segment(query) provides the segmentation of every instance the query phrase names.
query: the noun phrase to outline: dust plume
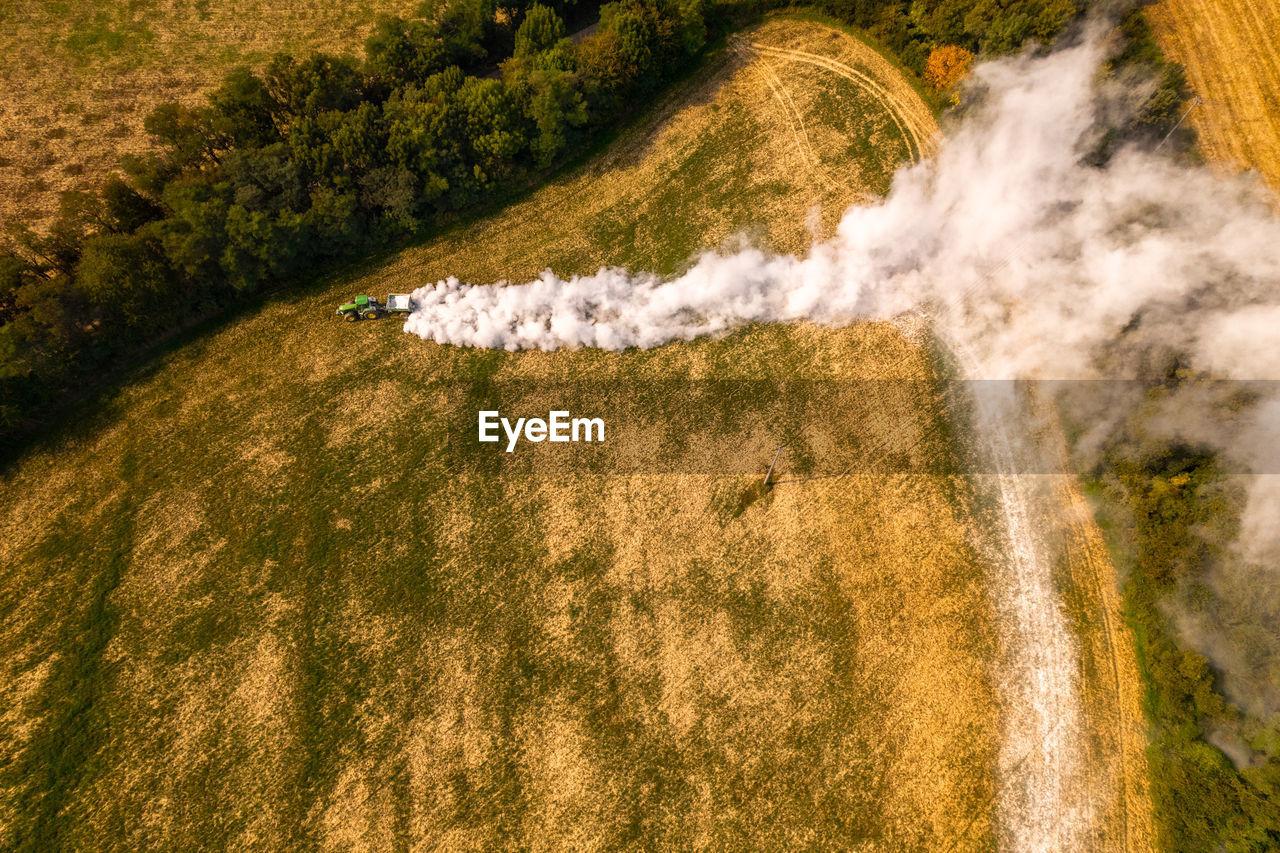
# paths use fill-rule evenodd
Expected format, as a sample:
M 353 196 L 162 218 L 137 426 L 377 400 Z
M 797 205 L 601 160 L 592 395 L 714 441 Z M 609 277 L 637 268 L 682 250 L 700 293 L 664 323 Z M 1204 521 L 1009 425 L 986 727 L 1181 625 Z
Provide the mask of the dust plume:
M 927 309 L 942 332 L 974 351 L 982 378 L 1072 378 L 1137 376 L 1153 349 L 1180 347 L 1221 376 L 1280 379 L 1280 339 L 1262 334 L 1280 312 L 1268 285 L 1280 279 L 1279 230 L 1255 181 L 1223 179 L 1140 151 L 1121 151 L 1102 169 L 1081 160 L 1095 142 L 1104 41 L 1098 36 L 1041 58 L 1028 56 L 985 63 L 974 70 L 969 94 L 974 103 L 935 157 L 901 170 L 884 201 L 847 210 L 833 240 L 817 243 L 805 257 L 770 255 L 752 248 L 731 255 L 704 253 L 684 274 L 670 279 L 613 268 L 565 279 L 548 270 L 534 282 L 477 286 L 451 279 L 418 289 L 405 330 L 439 343 L 508 349 L 594 347 L 618 350 L 718 334 L 749 323 L 806 320 L 835 325 Z
M 1053 52 L 985 62 L 972 71 L 964 112 L 934 157 L 900 170 L 886 199 L 846 211 L 833 239 L 816 243 L 806 256 L 772 255 L 755 249 L 700 255 L 681 276 L 666 278 L 614 268 L 565 279 L 549 271 L 530 283 L 475 285 L 449 279 L 417 290 L 405 330 L 437 343 L 509 349 L 642 348 L 723 333 L 746 324 L 806 320 L 831 326 L 925 312 L 943 343 L 958 353 L 968 379 L 1155 379 L 1177 365 L 1228 380 L 1280 380 L 1280 228 L 1261 183 L 1252 177 L 1225 178 L 1155 153 L 1125 148 L 1099 166 L 1092 163 L 1104 120 L 1125 100 L 1101 70 L 1107 57 L 1106 34 L 1097 28 L 1076 43 Z M 1219 403 L 1189 393 L 1166 400 L 1165 432 L 1215 448 L 1241 471 L 1266 472 L 1280 414 L 1279 397 L 1254 398 L 1248 415 L 1222 420 Z M 1210 583 L 1237 589 L 1280 556 L 1280 525 L 1271 524 L 1280 496 L 1273 477 L 1251 477 L 1234 568 Z M 1201 624 L 1186 636 L 1226 670 L 1228 691 L 1267 712 L 1280 709 L 1274 690 L 1259 698 L 1215 631 Z M 1088 414 L 1096 424 L 1120 424 L 1108 401 Z M 1275 601 L 1253 601 L 1254 608 L 1274 617 Z

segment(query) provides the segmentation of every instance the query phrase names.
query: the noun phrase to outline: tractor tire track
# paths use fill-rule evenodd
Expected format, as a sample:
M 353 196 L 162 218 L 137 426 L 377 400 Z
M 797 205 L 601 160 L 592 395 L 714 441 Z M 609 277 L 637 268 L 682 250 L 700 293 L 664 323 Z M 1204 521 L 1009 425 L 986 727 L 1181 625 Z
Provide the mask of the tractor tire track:
M 800 111 L 784 85 L 769 63 L 759 58 L 753 62 L 743 41 L 735 40 L 733 51 L 743 57 L 750 69 L 756 72 L 770 90 L 774 98 L 780 105 L 785 123 L 796 144 L 797 151 L 807 171 L 812 172 L 818 163 L 818 159 L 813 149 Z
M 1087 502 L 1072 478 L 1063 478 L 1056 500 L 1073 520 L 1068 529 L 1072 559 L 1070 569 L 1074 583 L 1083 591 L 1092 593 L 1094 600 L 1093 612 L 1097 615 L 1103 656 L 1108 673 L 1106 688 L 1110 694 L 1107 706 L 1115 740 L 1114 757 L 1103 757 L 1107 774 L 1115 780 L 1118 796 L 1115 808 L 1118 839 L 1123 851 L 1154 850 L 1154 828 L 1145 756 L 1146 728 L 1133 638 L 1123 624 L 1122 605 L 1110 556 Z
M 1000 807 L 1005 846 L 1019 850 L 1095 849 L 1145 851 L 1156 849 L 1145 752 L 1146 726 L 1134 643 L 1123 624 L 1120 598 L 1109 553 L 1070 468 L 1065 441 L 1053 403 L 1032 395 L 1030 399 L 1001 401 L 978 406 L 979 432 L 998 473 L 990 479 L 999 507 L 1006 546 L 995 558 L 1001 572 L 994 591 L 1000 613 L 1015 617 L 1004 624 L 1010 654 L 1004 688 L 1010 701 Z M 1048 475 L 1027 475 L 1019 461 L 1033 459 L 1051 464 Z M 1071 629 L 1068 599 L 1088 627 Z
M 904 140 L 913 159 L 920 159 L 934 152 L 936 143 L 933 131 L 936 127 L 927 109 L 921 104 L 917 107 L 906 102 L 871 76 L 834 59 L 802 51 L 753 43 L 752 47 L 761 53 L 782 57 L 793 61 L 818 67 L 857 84 L 879 101 L 890 116 Z

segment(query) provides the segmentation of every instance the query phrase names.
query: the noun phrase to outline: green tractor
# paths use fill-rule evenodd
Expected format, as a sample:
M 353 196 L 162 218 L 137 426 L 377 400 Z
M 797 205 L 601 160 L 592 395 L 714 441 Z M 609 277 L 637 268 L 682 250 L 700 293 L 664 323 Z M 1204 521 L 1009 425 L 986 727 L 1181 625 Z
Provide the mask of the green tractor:
M 385 303 L 379 302 L 376 298 L 365 295 L 359 295 L 351 302 L 341 305 L 336 312 L 347 322 L 354 322 L 359 319 L 371 320 L 390 314 L 407 314 L 411 311 L 410 294 L 390 294 Z

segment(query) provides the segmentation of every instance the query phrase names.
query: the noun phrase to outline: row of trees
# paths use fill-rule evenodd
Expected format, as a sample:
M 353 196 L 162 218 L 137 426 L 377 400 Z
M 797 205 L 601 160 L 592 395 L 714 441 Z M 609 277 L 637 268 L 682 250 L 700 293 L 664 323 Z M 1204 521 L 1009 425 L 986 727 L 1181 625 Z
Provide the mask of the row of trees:
M 930 51 L 940 46 L 957 46 L 971 53 L 997 54 L 1017 49 L 1030 40 L 1048 44 L 1089 4 L 1089 0 L 886 0 L 822 0 L 823 6 L 833 15 L 867 29 L 895 51 L 900 60 L 919 75 L 923 75 Z
M 1119 554 L 1129 621 L 1135 628 L 1145 681 L 1151 745 L 1147 752 L 1151 773 L 1151 790 L 1163 848 L 1172 851 L 1272 851 L 1280 848 L 1280 719 L 1258 719 L 1227 700 L 1218 674 L 1204 656 L 1189 648 L 1178 624 L 1178 615 L 1209 613 L 1230 633 L 1241 670 L 1251 657 L 1275 665 L 1271 627 L 1251 620 L 1255 614 L 1214 587 L 1212 568 L 1241 558 L 1230 545 L 1238 529 L 1241 500 L 1231 479 L 1220 472 L 1212 452 L 1181 446 L 1152 446 L 1128 431 L 1108 449 L 1094 484 L 1113 517 L 1110 526 L 1124 547 Z M 1275 690 L 1264 674 L 1260 692 Z M 1236 751 L 1236 765 L 1218 745 Z M 1164 384 L 1151 393 L 1165 392 Z
M 231 72 L 202 108 L 163 104 L 145 120 L 157 152 L 125 160 L 123 172 L 94 195 L 68 194 L 62 216 L 47 234 L 20 233 L 11 251 L 0 250 L 0 435 L 30 425 L 49 402 L 114 358 L 202 317 L 212 316 L 246 294 L 295 278 L 331 257 L 428 230 L 530 182 L 589 143 L 592 137 L 658 89 L 704 48 L 707 36 L 705 0 L 618 0 L 600 7 L 598 31 L 578 43 L 568 40 L 560 12 L 589 17 L 591 8 L 575 5 L 495 5 L 495 0 L 454 0 L 417 18 L 381 17 L 367 41 L 365 60 L 322 54 L 277 57 L 259 74 L 244 68 Z M 1074 0 L 824 0 L 831 11 L 876 33 L 940 91 L 954 84 L 975 52 L 1008 50 L 1031 38 L 1049 41 L 1079 10 Z M 1136 13 L 1125 19 L 1126 61 L 1152 68 L 1163 81 L 1138 124 L 1152 134 L 1172 123 L 1183 91 L 1177 69 L 1164 63 Z
M 1028 43 L 1050 44 L 1067 26 L 1095 7 L 1103 7 L 1108 15 L 1119 15 L 1120 51 L 1113 60 L 1113 68 L 1131 72 L 1135 78 L 1154 80 L 1157 85 L 1145 104 L 1123 126 L 1112 129 L 1098 155 L 1104 157 L 1117 142 L 1146 143 L 1163 136 L 1174 124 L 1188 93 L 1182 68 L 1165 60 L 1152 37 L 1142 12 L 1143 0 L 1122 0 L 1104 5 L 1097 0 L 820 0 L 826 10 L 836 16 L 866 29 L 894 51 L 900 60 L 938 92 L 946 92 L 958 81 L 975 55 L 1000 54 L 1018 50 Z
M 587 143 L 590 137 L 654 91 L 704 48 L 707 33 L 702 0 L 621 0 L 601 6 L 598 31 L 578 44 L 565 38 L 565 25 L 553 7 L 537 5 L 524 9 L 501 73 L 483 79 L 467 72 L 494 67 L 486 44 L 492 41 L 493 0 L 436 22 L 383 17 L 368 40 L 365 60 L 322 54 L 275 57 L 261 74 L 242 67 L 229 75 L 201 108 L 162 104 L 144 122 L 158 151 L 124 162 L 125 177 L 110 178 L 99 194 L 67 196 L 59 219 L 47 234 L 21 233 L 13 250 L 0 254 L 0 434 L 20 428 L 79 376 L 196 319 L 213 315 L 247 293 L 293 279 L 329 258 L 426 230 L 527 183 Z

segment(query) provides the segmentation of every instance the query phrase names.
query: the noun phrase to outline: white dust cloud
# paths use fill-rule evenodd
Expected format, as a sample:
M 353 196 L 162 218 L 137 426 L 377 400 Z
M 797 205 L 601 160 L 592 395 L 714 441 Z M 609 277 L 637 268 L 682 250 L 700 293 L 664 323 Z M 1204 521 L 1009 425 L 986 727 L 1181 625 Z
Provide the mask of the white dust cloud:
M 885 201 L 847 210 L 833 240 L 817 243 L 806 257 L 769 255 L 754 248 L 730 255 L 704 253 L 685 274 L 670 279 L 613 268 L 565 279 L 548 270 L 535 282 L 473 286 L 453 278 L 417 290 L 405 330 L 438 343 L 516 350 L 591 347 L 618 350 L 715 335 L 749 323 L 807 320 L 833 326 L 927 309 L 941 332 L 976 355 L 976 378 L 1115 378 L 1137 375 L 1145 364 L 1132 354 L 1172 345 L 1193 351 L 1206 368 L 1234 378 L 1280 378 L 1280 303 L 1273 286 L 1280 281 L 1280 224 L 1271 216 L 1263 193 L 1251 180 L 1227 180 L 1138 151 L 1121 152 L 1102 170 L 1080 161 L 1095 137 L 1101 38 L 1039 58 L 1023 57 L 985 63 L 974 70 L 971 86 L 979 101 L 933 159 L 902 169 Z
M 1227 379 L 1280 379 L 1280 228 L 1264 189 L 1253 177 L 1228 179 L 1157 154 L 1124 149 L 1099 168 L 1085 161 L 1100 135 L 1100 115 L 1124 100 L 1104 78 L 1105 38 L 1097 33 L 1070 47 L 1037 57 L 1029 55 L 984 63 L 974 69 L 969 87 L 971 105 L 933 158 L 901 169 L 884 201 L 847 210 L 833 239 L 816 243 L 804 258 L 747 250 L 732 254 L 704 253 L 684 274 L 670 279 L 613 268 L 565 279 L 548 270 L 535 282 L 472 285 L 451 279 L 418 289 L 405 330 L 437 343 L 505 349 L 644 348 L 726 332 L 746 324 L 805 320 L 834 326 L 923 310 L 944 342 L 960 353 L 967 378 L 1140 378 L 1159 374 L 1178 353 L 1189 366 Z M 1215 427 L 1217 412 L 1187 406 L 1170 427 L 1209 441 L 1243 467 L 1274 451 L 1277 402 L 1263 399 L 1250 426 L 1246 417 L 1230 429 Z M 1280 497 L 1274 478 L 1257 477 L 1237 553 L 1243 565 L 1280 560 L 1280 526 L 1272 523 Z M 1200 646 L 1222 664 L 1231 658 L 1211 642 Z M 1097 412 L 1096 423 L 1122 422 Z M 1236 695 L 1249 693 L 1241 680 Z

